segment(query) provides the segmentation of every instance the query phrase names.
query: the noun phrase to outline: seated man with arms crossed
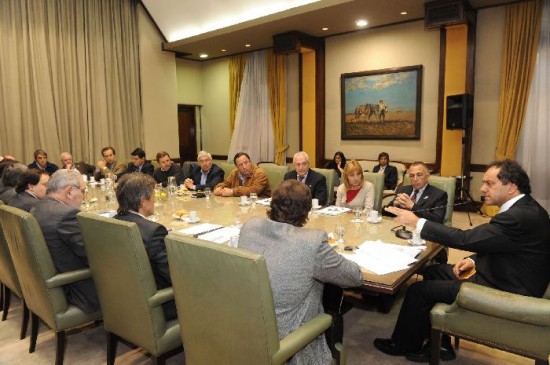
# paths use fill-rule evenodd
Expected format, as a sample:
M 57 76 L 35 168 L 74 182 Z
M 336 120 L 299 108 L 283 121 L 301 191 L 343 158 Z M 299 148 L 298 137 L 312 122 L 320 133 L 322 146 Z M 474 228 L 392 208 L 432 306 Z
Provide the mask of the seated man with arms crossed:
M 30 212 L 34 215 L 42 231 L 56 269 L 60 273 L 77 270 L 89 267 L 82 237 L 76 217 L 84 197 L 86 186 L 80 173 L 76 170 L 60 169 L 53 174 L 48 183 L 46 199 L 40 200 Z M 99 303 L 94 284 L 91 278 L 64 285 L 64 287 L 68 302 L 76 306 L 86 313 L 92 313 L 99 310 Z
M 234 157 L 234 163 L 236 166 L 225 180 L 216 186 L 214 192 L 215 195 L 228 197 L 235 196 L 246 196 L 252 193 L 256 193 L 260 197 L 270 197 L 271 195 L 268 178 L 263 169 L 252 163 L 248 154 L 244 152 L 238 152 Z
M 133 162 L 128 163 L 127 169 L 126 173 L 140 172 L 148 175 L 153 176 L 154 171 L 154 167 L 150 162 L 146 161 L 146 155 L 144 150 L 138 147 L 130 153 Z
M 181 168 L 178 164 L 174 164 L 171 159 L 169 153 L 162 151 L 157 153 L 156 157 L 156 161 L 160 164 L 159 168 L 155 169 L 153 176 L 157 183 L 161 183 L 165 188 L 167 185 L 168 177 L 175 176 L 175 181 L 178 186 L 183 183 L 183 176 Z
M 108 146 L 102 149 L 101 152 L 104 159 L 97 161 L 96 166 L 96 170 L 94 174 L 95 179 L 99 180 L 113 174 L 117 178 L 126 172 L 126 165 L 117 161 L 115 148 Z
M 238 246 L 259 253 L 265 257 L 272 290 L 280 338 L 284 337 L 304 323 L 323 312 L 322 298 L 325 282 L 344 287 L 353 287 L 362 285 L 362 274 L 359 266 L 336 252 L 329 246 L 327 233 L 322 230 L 303 228 L 308 218 L 308 213 L 311 208 L 311 192 L 309 188 L 296 180 L 292 179 L 281 183 L 274 191 L 271 203 L 271 210 L 267 212 L 269 219 L 257 217 L 252 218 L 243 225 L 240 234 Z M 290 359 L 287 364 L 331 364 L 331 354 L 325 336 L 319 336 L 316 340 L 305 347 Z
M 58 166 L 54 164 L 49 162 L 47 158 L 47 153 L 43 150 L 39 149 L 34 152 L 34 162 L 28 165 L 28 168 L 35 169 L 43 170 L 47 171 L 50 175 L 57 171 L 59 168 Z
M 148 220 L 146 217 L 154 214 L 154 205 L 155 199 L 154 192 L 155 180 L 151 177 L 145 174 L 125 174 L 118 181 L 116 189 L 116 196 L 119 204 L 118 213 L 114 218 L 125 221 L 137 223 L 151 266 L 156 283 L 157 289 L 161 289 L 172 286 L 167 258 L 167 254 L 164 239 L 168 232 L 166 228 L 162 225 Z M 177 319 L 177 314 L 174 299 L 163 304 L 163 308 L 166 320 Z
M 46 195 L 47 186 L 50 176 L 45 170 L 28 169 L 27 171 L 23 172 L 15 189 L 17 194 L 13 198 L 9 200 L 8 205 L 24 210 L 28 212 L 39 202 L 37 201 L 44 199 Z
M 284 177 L 284 180 L 294 179 L 300 181 L 310 188 L 312 197 L 318 199 L 320 205 L 325 205 L 327 200 L 327 191 L 326 178 L 321 174 L 310 169 L 309 164 L 309 157 L 307 153 L 303 151 L 301 151 L 294 154 L 293 158 L 294 170 L 287 172 Z
M 530 196 L 531 190 L 529 177 L 517 162 L 509 160 L 491 163 L 483 178 L 481 192 L 485 199 L 486 204 L 499 206 L 499 212 L 490 222 L 464 231 L 418 217 L 413 212 L 395 207 L 385 208 L 395 215 L 397 222 L 416 228 L 422 238 L 450 247 L 477 253 L 460 261 L 453 266 L 447 264 L 430 266 L 423 273 L 424 280 L 412 284 L 408 289 L 404 300 L 391 339 L 375 339 L 374 344 L 377 349 L 391 356 L 404 356 L 411 361 L 428 362 L 430 355 L 429 342 L 423 347 L 424 340 L 430 335 L 430 311 L 434 304 L 438 302 L 450 304 L 455 300 L 463 280 L 481 285 L 526 296 L 541 297 L 544 293 L 550 280 L 550 220 L 547 212 Z M 451 345 L 449 335 L 442 338 L 441 360 L 450 360 L 456 357 Z
M 199 151 L 197 158 L 198 166 L 192 164 L 189 172 L 189 176 L 185 179 L 185 186 L 190 190 L 203 190 L 206 188 L 215 189 L 213 188 L 224 180 L 224 171 L 215 164 L 212 163 L 212 158 L 211 154 L 205 151 Z
M 88 164 L 82 161 L 77 163 L 75 163 L 72 155 L 68 152 L 63 152 L 60 154 L 60 158 L 62 165 L 62 169 L 76 169 L 83 175 L 92 176 L 94 172 L 94 166 Z

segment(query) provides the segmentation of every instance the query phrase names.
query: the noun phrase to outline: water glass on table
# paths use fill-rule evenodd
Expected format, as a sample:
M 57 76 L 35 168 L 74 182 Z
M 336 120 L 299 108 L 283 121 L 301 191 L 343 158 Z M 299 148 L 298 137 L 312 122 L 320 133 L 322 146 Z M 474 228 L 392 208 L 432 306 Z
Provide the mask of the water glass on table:
M 341 224 L 337 224 L 335 228 L 335 232 L 337 240 L 336 242 L 339 246 L 343 245 L 345 232 L 346 231 L 345 226 Z
M 360 207 L 354 207 L 353 209 L 354 219 L 350 222 L 357 223 L 362 223 L 363 221 L 361 218 L 363 209 Z
M 211 189 L 207 187 L 204 190 L 204 194 L 206 199 L 210 199 L 211 191 Z
M 251 192 L 250 195 L 250 201 L 252 205 L 255 205 L 256 202 L 258 197 L 256 193 Z

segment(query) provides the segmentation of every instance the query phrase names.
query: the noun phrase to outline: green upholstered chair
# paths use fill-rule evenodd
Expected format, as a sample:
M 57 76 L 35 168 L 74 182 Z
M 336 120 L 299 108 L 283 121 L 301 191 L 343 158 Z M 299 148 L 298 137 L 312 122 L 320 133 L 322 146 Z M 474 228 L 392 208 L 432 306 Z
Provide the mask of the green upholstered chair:
M 236 168 L 236 167 L 233 162 L 229 163 L 230 162 L 218 162 L 220 163 L 216 163 L 224 172 L 224 178 L 228 178 L 228 177 L 232 170 Z
M 431 364 L 438 364 L 441 333 L 447 334 L 481 344 L 530 358 L 535 359 L 536 364 L 548 364 L 548 358 L 550 354 L 550 284 L 543 298 L 529 297 L 505 292 L 471 283 L 463 283 L 455 302 L 451 304 L 437 303 L 431 311 L 432 335 L 432 345 Z
M 327 201 L 326 205 L 334 204 L 335 200 L 335 191 L 336 183 L 338 180 L 338 176 L 335 170 L 331 169 L 317 168 L 313 168 L 311 169 L 321 174 L 326 177 L 327 191 Z
M 261 162 L 257 165 L 262 168 L 266 174 L 268 178 L 270 185 L 270 189 L 272 193 L 276 187 L 284 180 L 284 176 L 289 170 L 288 165 L 279 165 L 272 163 Z
M 283 339 L 279 338 L 271 287 L 265 260 L 261 255 L 245 250 L 212 243 L 187 236 L 169 234 L 166 239 L 169 263 L 178 313 L 182 324 L 181 329 L 183 341 L 185 345 L 185 364 L 190 365 L 217 364 L 253 365 L 272 364 L 283 364 L 295 353 L 322 334 L 332 324 L 332 316 L 323 313 L 309 321 Z
M 451 226 L 452 224 L 452 220 L 453 206 L 455 198 L 456 180 L 454 177 L 445 177 L 433 175 L 430 175 L 428 183 L 446 192 L 448 196 L 446 212 L 443 223 L 446 225 Z M 410 185 L 410 178 L 406 173 L 404 180 L 404 185 Z
M 0 207 L 0 219 L 4 233 L 22 289 L 23 296 L 31 314 L 31 334 L 29 352 L 34 352 L 37 340 L 39 319 L 56 333 L 56 365 L 62 365 L 64 356 L 66 330 L 101 319 L 101 312 L 87 314 L 75 306 L 68 304 L 66 298 L 63 286 L 90 277 L 90 269 L 85 269 L 62 273 L 57 273 L 53 262 L 39 225 L 35 218 L 30 214 L 22 210 L 4 205 Z
M 23 306 L 23 314 L 21 324 L 20 339 L 25 339 L 28 325 L 29 311 L 25 303 L 19 281 L 4 235 L 2 228 L 0 224 L 0 279 L 2 294 L 2 299 L 0 303 L 3 311 L 2 316 L 2 321 L 6 320 L 9 311 L 11 300 L 11 293 L 21 299 Z M 0 205 L 4 205 L 3 204 L 0 200 Z
M 382 203 L 384 188 L 384 175 L 379 173 L 363 172 L 364 179 L 374 185 L 374 200 L 373 209 L 377 210 L 380 214 L 382 207 Z
M 90 213 L 81 212 L 77 216 L 83 237 L 90 267 L 98 295 L 104 318 L 104 327 L 108 335 L 107 352 L 107 364 L 115 364 L 117 342 L 121 338 L 138 346 L 151 354 L 155 364 L 165 364 L 165 359 L 183 350 L 178 319 L 165 321 L 162 304 L 174 298 L 172 288 L 157 289 L 150 263 L 138 227 L 135 223 L 106 218 Z

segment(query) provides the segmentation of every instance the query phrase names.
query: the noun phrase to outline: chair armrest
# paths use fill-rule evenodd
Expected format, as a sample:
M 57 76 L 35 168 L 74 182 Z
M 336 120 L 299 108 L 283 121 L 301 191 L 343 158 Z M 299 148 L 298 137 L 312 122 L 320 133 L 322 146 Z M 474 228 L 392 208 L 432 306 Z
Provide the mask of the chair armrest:
M 313 318 L 285 337 L 280 342 L 280 349 L 273 355 L 272 364 L 281 364 L 320 335 L 332 325 L 332 316 L 324 313 Z
M 157 291 L 153 296 L 148 299 L 149 305 L 151 308 L 156 307 L 173 299 L 174 299 L 173 287 L 169 287 Z
M 56 275 L 46 280 L 46 285 L 48 289 L 50 289 L 58 287 L 79 281 L 90 278 L 91 277 L 91 273 L 89 268 L 83 269 L 56 274 Z
M 471 283 L 465 283 L 461 285 L 457 300 L 459 307 L 491 316 L 523 323 L 541 326 L 550 326 L 550 300 L 541 298 L 530 297 L 511 293 Z

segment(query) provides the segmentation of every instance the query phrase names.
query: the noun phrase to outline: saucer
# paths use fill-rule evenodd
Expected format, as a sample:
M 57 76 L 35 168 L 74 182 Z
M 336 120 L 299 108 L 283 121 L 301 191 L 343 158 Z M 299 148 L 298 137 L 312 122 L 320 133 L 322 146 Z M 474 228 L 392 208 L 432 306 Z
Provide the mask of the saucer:
M 376 224 L 381 222 L 382 221 L 382 217 L 380 216 L 376 219 L 378 220 L 372 220 L 369 218 L 367 218 L 367 222 L 369 223 Z
M 421 243 L 413 243 L 412 239 L 408 239 L 410 240 L 407 240 L 407 242 L 414 246 L 420 246 L 425 244 L 427 242 L 423 239 L 422 238 Z
M 250 202 L 244 203 L 239 202 L 239 204 L 237 205 L 242 206 L 249 206 L 252 204 Z
M 188 217 L 184 217 L 186 218 L 182 218 L 182 220 L 190 224 L 192 224 L 200 222 L 200 218 L 198 218 L 195 220 L 190 220 L 190 218 Z
M 318 210 L 322 208 L 322 207 L 323 206 L 319 205 L 315 207 L 313 205 L 311 209 L 314 210 Z

